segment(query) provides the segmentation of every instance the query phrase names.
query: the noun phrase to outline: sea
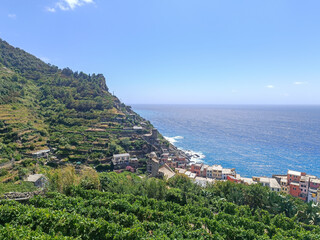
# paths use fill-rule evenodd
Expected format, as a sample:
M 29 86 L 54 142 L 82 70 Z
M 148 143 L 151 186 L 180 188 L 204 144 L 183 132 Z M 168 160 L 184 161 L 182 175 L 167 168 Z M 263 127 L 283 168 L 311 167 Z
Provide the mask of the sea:
M 308 174 L 320 177 L 320 106 L 291 106 L 219 105 L 132 105 L 133 110 L 152 123 L 164 137 L 180 149 L 199 155 L 191 160 L 198 162 L 202 162 L 210 165 L 219 164 L 226 168 L 236 168 L 236 172 L 244 177 L 259 176 L 265 176 L 270 177 L 274 174 L 286 174 L 288 169 L 305 172 Z

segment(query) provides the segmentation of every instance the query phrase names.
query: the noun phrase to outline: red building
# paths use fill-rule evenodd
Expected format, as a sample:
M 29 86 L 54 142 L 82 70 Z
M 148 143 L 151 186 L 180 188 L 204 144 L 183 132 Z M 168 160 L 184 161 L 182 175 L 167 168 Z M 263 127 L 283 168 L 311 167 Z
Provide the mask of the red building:
M 241 183 L 241 180 L 236 178 L 237 177 L 231 176 L 233 175 L 228 175 L 227 177 L 227 181 L 229 181 L 237 183 Z
M 196 176 L 201 176 L 201 170 L 202 164 L 192 164 L 191 167 L 191 172 L 196 174 Z
M 301 176 L 306 176 L 306 173 L 302 172 L 295 171 L 289 170 L 288 169 L 287 176 L 287 181 L 289 185 L 292 182 L 300 182 L 301 178 Z
M 179 156 L 177 157 L 173 160 L 177 163 L 177 167 L 182 168 L 187 168 L 187 163 L 188 163 L 185 157 Z
M 292 182 L 289 184 L 290 188 L 289 191 L 290 195 L 294 196 L 295 197 L 300 197 L 301 192 L 299 183 Z

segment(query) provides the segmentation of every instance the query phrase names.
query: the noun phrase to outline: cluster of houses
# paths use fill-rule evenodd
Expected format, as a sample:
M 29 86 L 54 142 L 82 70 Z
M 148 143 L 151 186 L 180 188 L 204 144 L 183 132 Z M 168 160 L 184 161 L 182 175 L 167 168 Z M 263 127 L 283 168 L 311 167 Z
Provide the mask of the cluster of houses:
M 306 202 L 311 202 L 320 203 L 320 179 L 315 176 L 309 175 L 303 172 L 288 170 L 287 175 L 274 175 L 271 177 L 242 177 L 236 173 L 235 168 L 224 168 L 220 165 L 210 165 L 199 163 L 189 164 L 189 160 L 184 156 L 177 154 L 171 154 L 167 151 L 163 151 L 159 158 L 155 152 L 151 152 L 149 155 L 149 159 L 147 162 L 147 175 L 151 177 L 164 177 L 168 179 L 176 175 L 177 174 L 184 175 L 191 179 L 196 183 L 202 186 L 219 181 L 229 181 L 249 185 L 258 183 L 270 188 L 271 191 L 287 193 Z M 112 160 L 115 170 L 121 169 L 125 169 L 133 172 L 140 164 L 136 157 L 131 157 L 129 153 L 114 154 Z M 46 180 L 44 176 L 40 174 L 29 175 L 26 181 L 33 182 L 35 186 L 44 187 Z M 47 157 L 50 150 L 43 150 L 32 154 L 36 158 L 43 157 Z M 155 129 L 149 137 L 155 138 L 157 133 Z
M 305 172 L 300 172 L 296 171 L 288 170 L 287 175 L 274 175 L 273 178 L 277 179 L 277 180 L 281 187 L 281 191 L 289 194 L 295 197 L 297 197 L 304 201 L 308 202 L 312 201 L 316 203 L 320 203 L 320 179 L 315 176 L 306 174 Z
M 304 201 L 308 202 L 312 201 L 316 203 L 320 203 L 320 179 L 314 176 L 301 172 L 289 170 L 286 175 L 274 175 L 271 177 L 241 177 L 241 175 L 236 173 L 235 168 L 224 168 L 220 165 L 214 165 L 210 166 L 202 163 L 197 163 L 189 165 L 183 157 L 175 156 L 169 157 L 169 154 L 162 154 L 160 158 L 157 157 L 155 153 L 151 153 L 147 166 L 147 172 L 149 176 L 156 177 L 163 176 L 167 178 L 171 178 L 176 174 L 181 174 L 187 176 L 199 185 L 204 186 L 209 183 L 213 183 L 216 181 L 228 181 L 250 185 L 253 184 L 260 184 L 269 188 L 271 191 L 287 193 Z
M 309 175 L 303 172 L 288 170 L 287 175 L 274 175 L 271 177 L 255 177 L 249 178 L 245 177 L 241 177 L 240 174 L 236 174 L 235 168 L 230 169 L 224 168 L 220 165 L 215 165 L 211 166 L 200 163 L 192 164 L 189 171 L 182 169 L 176 169 L 179 173 L 187 175 L 189 178 L 194 179 L 197 183 L 201 177 L 203 182 L 212 182 L 212 179 L 217 180 L 228 181 L 250 185 L 259 183 L 265 186 L 270 188 L 270 190 L 277 192 L 281 192 L 289 194 L 302 200 L 308 202 L 312 201 L 316 203 L 320 203 L 320 179 L 315 176 Z
M 195 163 L 190 165 L 188 160 L 184 156 L 169 154 L 171 153 L 165 151 L 158 157 L 155 152 L 149 153 L 149 159 L 147 163 L 147 175 L 151 177 L 165 177 L 168 179 L 172 177 L 176 174 L 180 174 L 185 175 L 201 186 L 204 186 L 209 183 L 213 183 L 216 181 L 228 181 L 250 185 L 253 184 L 260 184 L 269 188 L 273 191 L 287 193 L 304 201 L 308 202 L 312 201 L 316 203 L 320 203 L 320 179 L 315 176 L 309 175 L 303 172 L 288 170 L 287 175 L 274 175 L 271 177 L 242 177 L 236 173 L 235 168 L 224 168 L 220 165 L 209 165 L 201 163 Z M 138 158 L 131 158 L 129 153 L 124 154 L 118 154 L 114 155 L 112 161 L 115 169 L 124 169 L 129 167 L 136 168 L 138 165 Z
M 213 165 L 211 166 L 204 164 L 201 163 L 191 164 L 191 170 L 190 168 L 191 173 L 197 174 L 195 175 L 198 177 L 202 177 L 210 179 L 223 180 L 227 180 L 227 177 L 230 176 L 234 177 L 236 176 L 236 172 L 234 168 L 230 169 L 226 168 L 224 168 L 220 165 Z

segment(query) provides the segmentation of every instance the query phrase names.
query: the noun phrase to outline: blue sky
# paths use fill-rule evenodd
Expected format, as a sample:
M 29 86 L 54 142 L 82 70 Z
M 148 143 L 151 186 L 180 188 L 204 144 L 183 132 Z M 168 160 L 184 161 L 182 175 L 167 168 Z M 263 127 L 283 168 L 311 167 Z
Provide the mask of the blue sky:
M 320 1 L 316 0 L 305 1 L 291 0 L 232 0 L 105 0 L 2 0 L 0 11 L 0 37 L 15 46 L 19 47 L 52 64 L 88 73 L 103 73 L 106 77 L 109 88 L 123 101 L 128 104 L 141 103 L 206 104 L 320 104 Z

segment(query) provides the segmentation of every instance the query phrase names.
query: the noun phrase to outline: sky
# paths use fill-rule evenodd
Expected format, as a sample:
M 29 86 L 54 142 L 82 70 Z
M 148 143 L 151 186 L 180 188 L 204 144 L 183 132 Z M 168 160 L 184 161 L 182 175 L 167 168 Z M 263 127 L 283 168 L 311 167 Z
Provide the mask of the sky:
M 137 0 L 1 0 L 0 9 L 0 37 L 12 45 L 23 49 L 49 63 L 61 68 L 68 67 L 75 71 L 82 71 L 88 73 L 104 73 L 109 90 L 127 104 L 306 104 L 320 104 L 320 0 L 297 0 Z

